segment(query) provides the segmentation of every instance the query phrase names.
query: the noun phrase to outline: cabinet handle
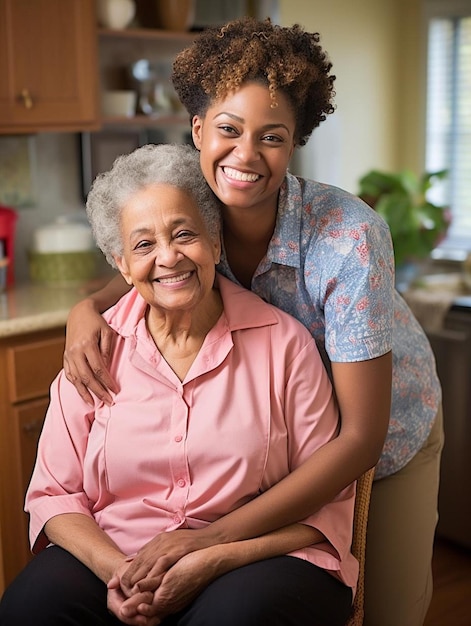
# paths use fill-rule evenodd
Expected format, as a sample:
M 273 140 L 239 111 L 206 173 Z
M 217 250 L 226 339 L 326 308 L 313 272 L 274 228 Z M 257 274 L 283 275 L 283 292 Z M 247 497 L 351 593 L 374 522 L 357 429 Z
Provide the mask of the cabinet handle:
M 22 428 L 23 432 L 29 437 L 37 439 L 42 429 L 43 423 L 43 419 L 38 419 L 23 425 Z
M 33 106 L 33 101 L 28 89 L 24 88 L 23 88 L 21 92 L 21 96 L 23 100 L 24 107 L 27 109 L 31 109 Z

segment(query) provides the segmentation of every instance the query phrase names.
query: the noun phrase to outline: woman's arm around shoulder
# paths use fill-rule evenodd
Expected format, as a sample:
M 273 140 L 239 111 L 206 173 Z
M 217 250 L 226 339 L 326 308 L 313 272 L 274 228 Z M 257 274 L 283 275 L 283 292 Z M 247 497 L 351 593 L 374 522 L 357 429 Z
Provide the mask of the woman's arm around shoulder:
M 117 392 L 116 383 L 111 377 L 107 368 L 112 346 L 114 332 L 103 318 L 101 314 L 115 303 L 130 289 L 120 274 L 110 281 L 105 287 L 76 304 L 70 311 L 67 322 L 65 351 L 63 363 L 65 372 L 68 379 L 76 388 L 81 397 L 89 404 L 93 405 L 92 391 L 97 397 L 108 405 L 112 404 L 112 398 L 109 391 Z

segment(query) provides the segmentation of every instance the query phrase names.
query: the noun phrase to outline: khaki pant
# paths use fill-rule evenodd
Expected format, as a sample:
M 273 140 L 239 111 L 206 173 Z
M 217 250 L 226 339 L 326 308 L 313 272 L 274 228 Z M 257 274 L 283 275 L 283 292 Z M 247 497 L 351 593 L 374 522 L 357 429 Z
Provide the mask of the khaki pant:
M 440 461 L 444 438 L 442 412 L 440 408 L 430 435 L 423 447 L 407 465 L 395 474 L 374 482 L 372 491 L 367 536 L 365 583 L 365 615 L 364 626 L 422 626 L 431 600 L 433 588 L 431 566 L 434 536 L 438 517 L 437 507 Z

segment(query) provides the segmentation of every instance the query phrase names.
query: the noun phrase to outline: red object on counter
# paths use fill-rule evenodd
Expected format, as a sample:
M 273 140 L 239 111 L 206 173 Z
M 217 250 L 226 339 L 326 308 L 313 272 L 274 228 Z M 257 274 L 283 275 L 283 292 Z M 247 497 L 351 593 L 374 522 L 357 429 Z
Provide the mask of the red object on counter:
M 16 222 L 18 218 L 17 212 L 12 208 L 0 205 L 0 239 L 3 243 L 4 256 L 8 259 L 6 285 L 9 286 L 14 283 L 14 253 L 15 231 Z

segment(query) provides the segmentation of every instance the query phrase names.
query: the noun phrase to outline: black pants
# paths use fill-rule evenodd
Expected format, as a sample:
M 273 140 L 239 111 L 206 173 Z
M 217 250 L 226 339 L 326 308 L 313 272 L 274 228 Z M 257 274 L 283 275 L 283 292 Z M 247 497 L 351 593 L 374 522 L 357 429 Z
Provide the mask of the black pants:
M 222 576 L 207 587 L 194 602 L 183 611 L 164 620 L 161 626 L 343 626 L 349 614 L 352 598 L 350 589 L 311 563 L 289 556 L 281 556 L 245 566 Z M 0 626 L 117 626 L 123 623 L 108 612 L 106 605 L 106 586 L 87 568 L 70 554 L 59 547 L 49 547 L 31 561 L 6 590 L 0 603 Z

